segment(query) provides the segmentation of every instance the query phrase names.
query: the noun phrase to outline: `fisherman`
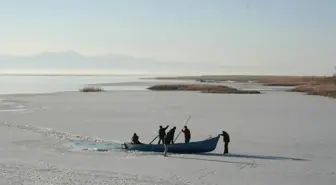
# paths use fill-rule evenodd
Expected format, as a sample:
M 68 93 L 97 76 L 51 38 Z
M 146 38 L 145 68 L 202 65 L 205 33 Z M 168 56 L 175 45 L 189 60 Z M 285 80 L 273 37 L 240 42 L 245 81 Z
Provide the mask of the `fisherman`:
M 229 141 L 230 143 L 230 138 L 228 133 L 226 131 L 222 131 L 222 134 L 219 135 L 223 136 L 224 148 L 224 154 L 227 154 L 229 152 L 228 147 Z
M 159 139 L 158 144 L 160 144 L 162 140 L 163 145 L 164 143 L 164 139 L 166 135 L 166 131 L 165 133 L 166 129 L 170 126 L 168 124 L 164 129 L 161 124 L 160 126 L 159 129 L 160 127 L 159 132 Z
M 174 127 L 173 129 L 170 130 L 166 135 L 163 141 L 164 146 L 165 148 L 164 152 L 164 156 L 167 156 L 168 146 L 171 142 L 173 139 L 173 135 L 175 131 Z
M 139 140 L 139 136 L 135 133 L 134 134 L 132 137 L 132 144 L 142 144 Z
M 185 143 L 189 143 L 191 136 L 190 130 L 186 127 L 188 126 L 184 126 L 184 130 L 182 129 L 183 134 L 184 132 L 185 139 Z
M 171 133 L 171 138 L 168 144 L 174 144 L 174 136 L 176 129 L 175 125 L 173 128 L 168 131 Z

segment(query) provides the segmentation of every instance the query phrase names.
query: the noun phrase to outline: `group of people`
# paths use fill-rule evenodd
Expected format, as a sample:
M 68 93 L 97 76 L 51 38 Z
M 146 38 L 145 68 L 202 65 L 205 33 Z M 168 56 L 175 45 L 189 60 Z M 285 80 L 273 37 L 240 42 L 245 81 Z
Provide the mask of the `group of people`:
M 159 139 L 158 144 L 160 144 L 162 140 L 162 142 L 164 145 L 165 150 L 164 151 L 164 156 L 167 156 L 168 146 L 170 144 L 174 144 L 174 137 L 176 128 L 175 126 L 166 133 L 165 131 L 166 131 L 169 126 L 168 124 L 166 127 L 162 127 L 160 124 L 159 131 Z M 185 143 L 189 143 L 191 136 L 190 130 L 189 130 L 187 126 L 184 126 L 184 131 L 183 129 L 181 130 L 184 134 L 185 138 Z
M 176 128 L 175 126 L 166 133 L 167 128 L 168 130 L 169 125 L 165 126 L 167 127 L 163 127 L 160 124 L 158 134 L 159 139 L 158 144 L 164 144 L 165 148 L 164 155 L 166 155 L 169 143 L 170 144 L 174 144 L 174 137 Z M 228 145 L 230 141 L 230 137 L 228 133 L 224 131 L 221 132 L 223 133 L 219 135 L 223 136 L 224 148 L 224 154 L 227 154 L 228 152 Z M 184 129 L 180 130 L 184 133 L 185 143 L 189 143 L 191 138 L 191 134 L 190 131 L 187 126 L 184 126 Z M 139 135 L 138 137 L 136 133 L 134 133 L 132 139 L 132 143 L 135 144 L 144 144 L 139 141 Z
M 176 128 L 175 126 L 166 133 L 167 128 L 168 130 L 169 125 L 165 126 L 167 127 L 162 127 L 162 125 L 161 124 L 159 128 L 158 135 L 159 139 L 158 144 L 166 144 L 164 145 L 174 144 L 174 139 Z M 184 128 L 185 129 L 181 130 L 184 134 L 185 138 L 185 143 L 189 143 L 191 136 L 190 130 L 186 127 L 188 126 L 184 126 Z M 143 144 L 139 141 L 139 137 L 135 132 L 132 137 L 132 143 L 135 144 Z
M 168 124 L 166 127 L 163 127 L 160 125 L 158 133 L 159 135 L 159 139 L 158 144 L 160 144 L 162 140 L 162 144 L 168 145 L 170 144 L 174 144 L 174 139 L 176 127 L 175 126 L 166 133 L 166 131 L 169 126 Z M 184 133 L 185 139 L 185 143 L 189 143 L 191 137 L 190 130 L 186 127 L 188 126 L 184 126 L 184 130 L 180 130 Z

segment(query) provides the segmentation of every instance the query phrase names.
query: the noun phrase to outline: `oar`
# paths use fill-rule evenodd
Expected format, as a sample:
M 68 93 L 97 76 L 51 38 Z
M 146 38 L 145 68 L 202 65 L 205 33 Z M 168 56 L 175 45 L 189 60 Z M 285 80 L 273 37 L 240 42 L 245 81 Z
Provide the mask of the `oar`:
M 182 131 L 181 129 L 179 133 L 177 136 L 174 141 L 174 144 L 175 142 L 181 133 Z M 190 115 L 188 119 L 185 123 L 184 126 L 186 126 L 191 117 Z
M 148 144 L 150 144 L 156 140 L 158 136 L 159 138 L 159 135 L 158 135 Z

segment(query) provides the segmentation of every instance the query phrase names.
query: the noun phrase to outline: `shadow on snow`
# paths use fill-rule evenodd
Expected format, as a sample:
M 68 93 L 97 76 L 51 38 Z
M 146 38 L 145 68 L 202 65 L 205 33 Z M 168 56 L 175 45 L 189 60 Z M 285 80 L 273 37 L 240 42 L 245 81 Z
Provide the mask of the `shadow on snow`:
M 236 164 L 250 165 L 254 165 L 256 163 L 242 162 L 226 161 L 222 160 L 210 159 L 198 158 L 194 157 L 190 157 L 178 156 L 170 155 L 167 157 L 172 158 L 186 159 L 197 160 L 202 161 L 217 162 L 225 163 Z
M 205 153 L 203 154 L 199 154 L 197 155 L 210 156 L 222 157 L 231 158 L 237 158 L 254 159 L 271 160 L 286 160 L 303 161 L 308 161 L 307 159 L 295 158 L 286 157 L 276 156 L 269 156 L 259 155 L 241 154 L 228 154 L 210 153 Z
M 302 161 L 308 161 L 307 159 L 293 158 L 288 157 L 272 156 L 255 155 L 241 154 L 227 154 L 209 153 L 205 153 L 203 154 L 194 154 L 197 156 L 213 156 L 217 157 L 234 158 L 256 159 L 267 160 L 283 160 Z M 171 158 L 188 159 L 213 162 L 218 162 L 235 164 L 254 165 L 255 165 L 255 163 L 243 162 L 228 161 L 224 160 L 214 159 L 204 158 L 190 157 L 175 155 L 167 155 Z

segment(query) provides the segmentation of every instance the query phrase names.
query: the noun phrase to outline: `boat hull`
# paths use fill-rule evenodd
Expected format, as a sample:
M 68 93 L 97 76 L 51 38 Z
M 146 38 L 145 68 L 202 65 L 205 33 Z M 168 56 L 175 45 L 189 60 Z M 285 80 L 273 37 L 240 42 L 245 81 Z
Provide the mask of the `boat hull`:
M 203 153 L 210 152 L 216 149 L 217 144 L 220 136 L 216 136 L 218 137 L 211 138 L 201 141 L 186 143 L 177 143 L 168 145 L 168 149 L 167 152 L 172 153 Z M 137 144 L 125 143 L 125 148 L 129 150 L 143 151 L 146 152 L 164 152 L 165 149 L 163 144 Z

